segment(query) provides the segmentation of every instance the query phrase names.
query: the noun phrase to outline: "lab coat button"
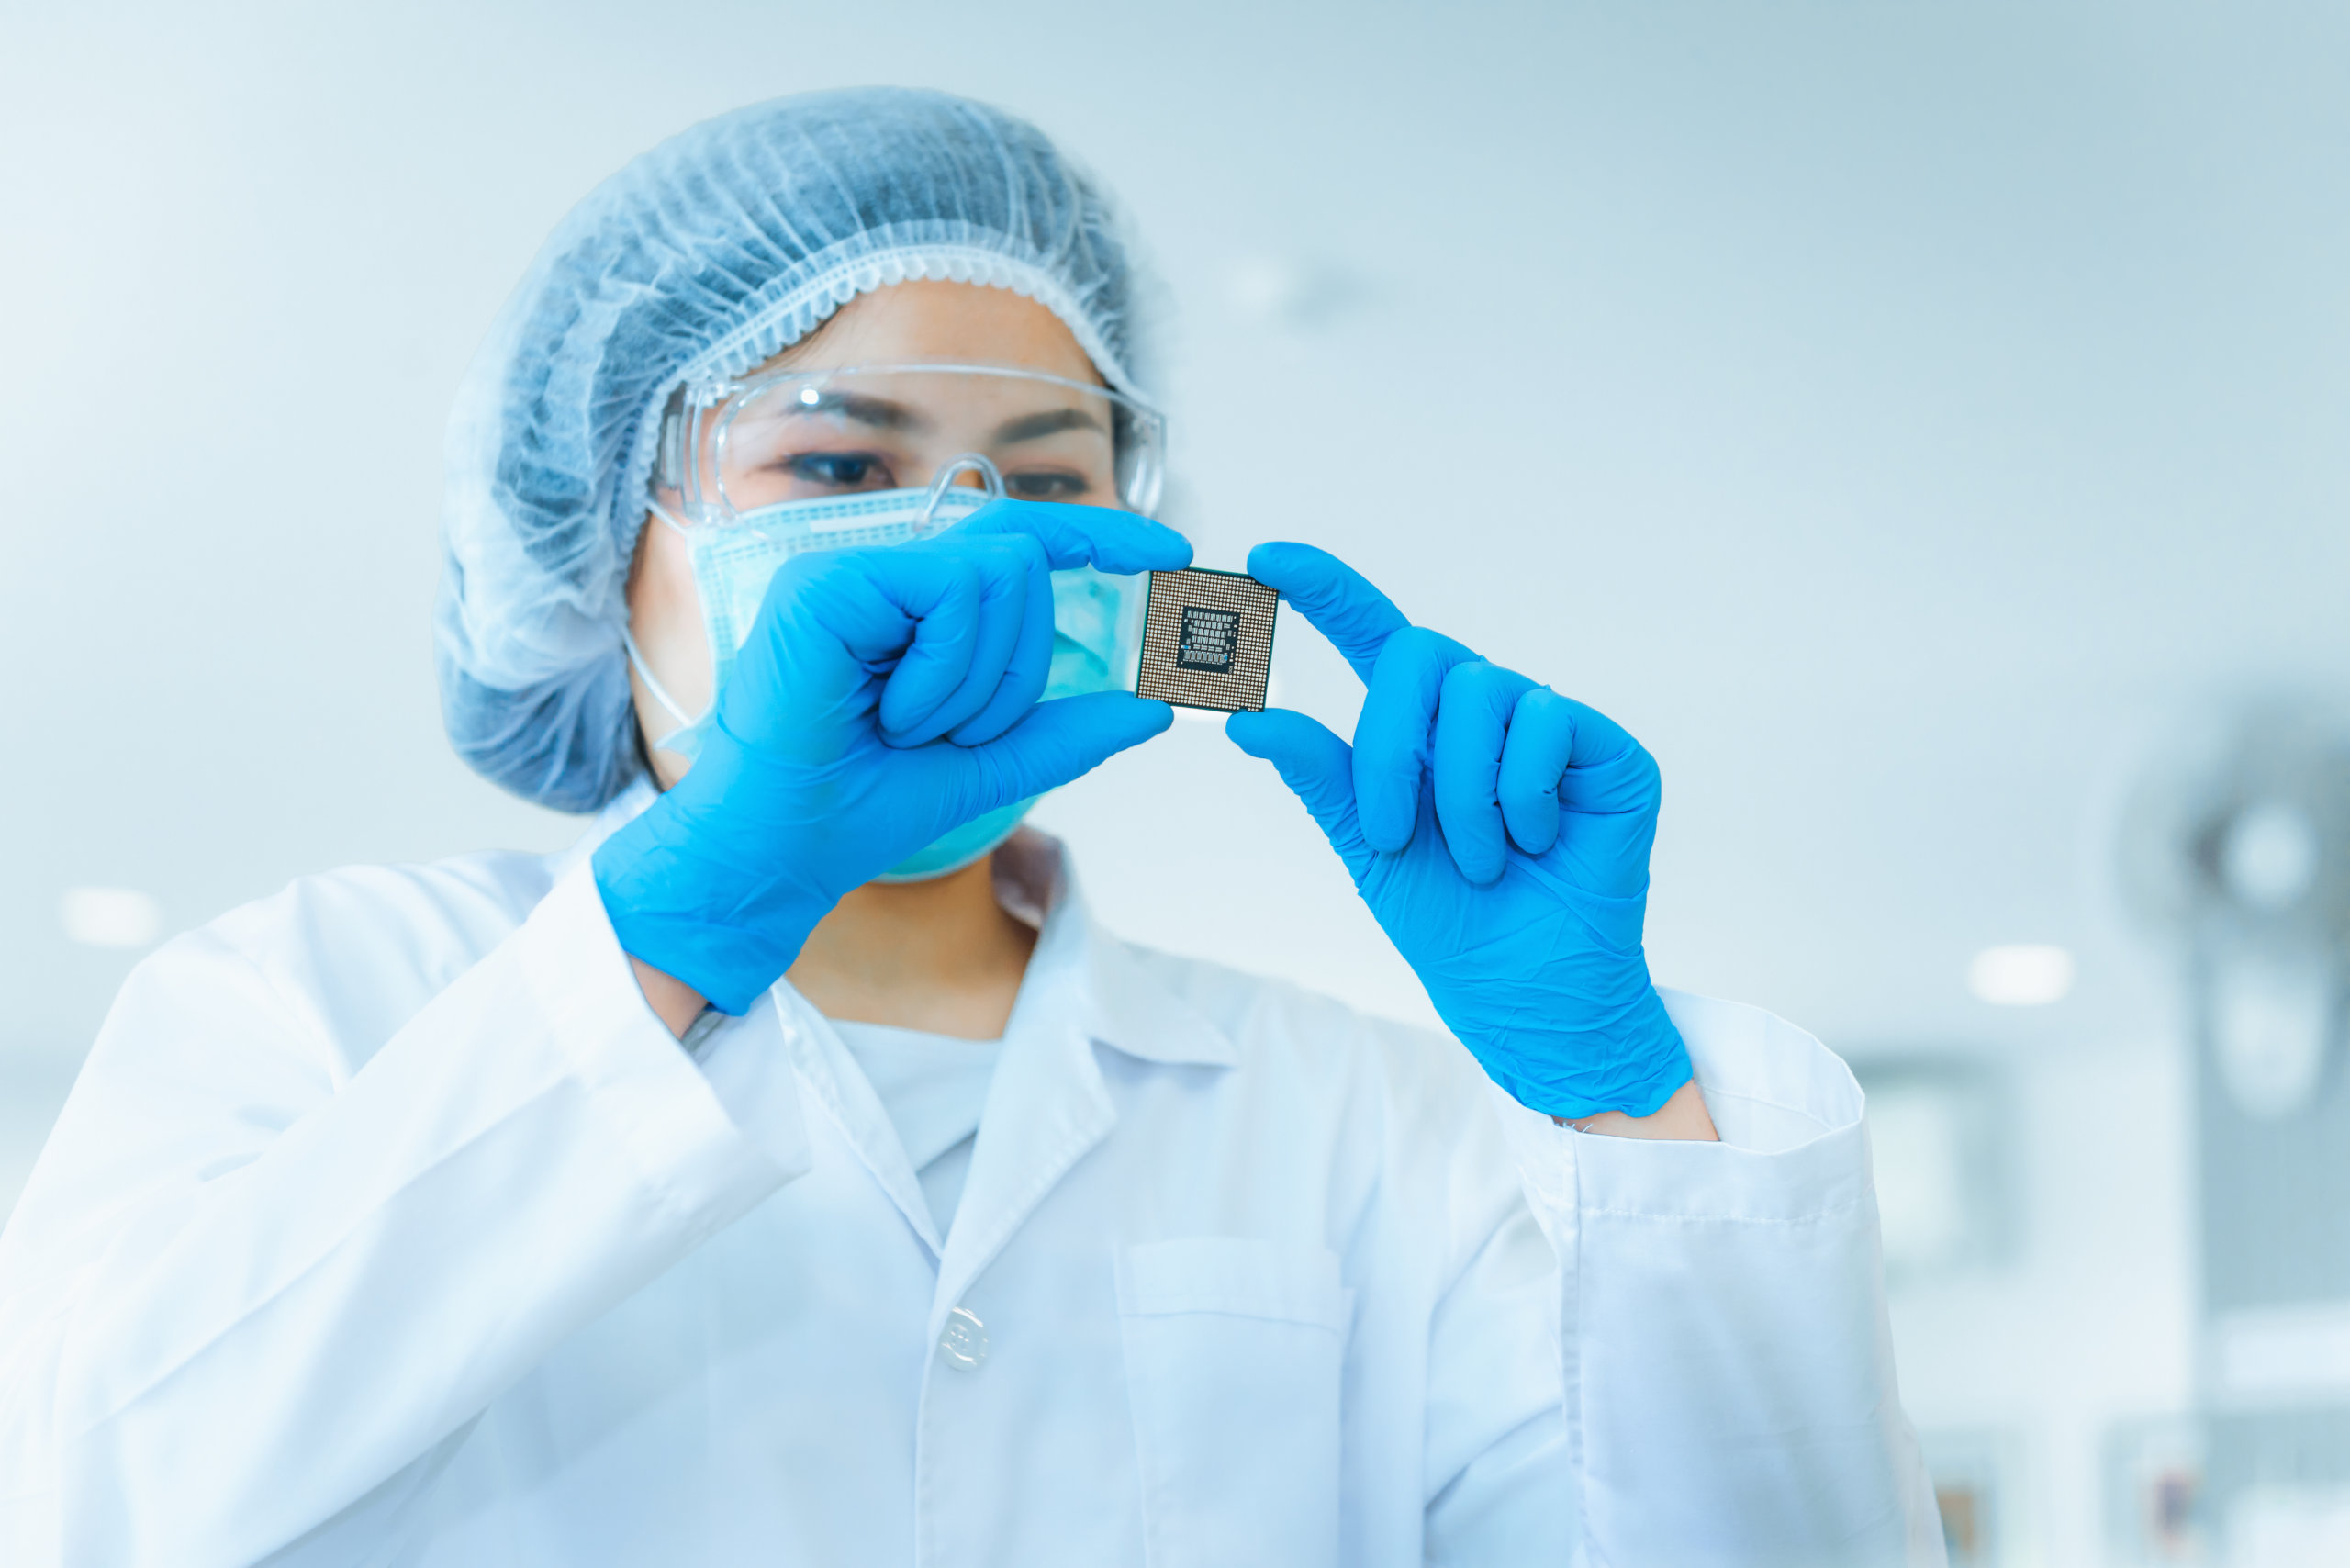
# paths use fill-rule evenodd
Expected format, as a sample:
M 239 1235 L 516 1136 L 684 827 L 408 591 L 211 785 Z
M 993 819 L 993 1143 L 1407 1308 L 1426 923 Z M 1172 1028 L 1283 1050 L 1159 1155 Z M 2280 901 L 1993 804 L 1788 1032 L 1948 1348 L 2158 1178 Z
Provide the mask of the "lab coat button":
M 989 1338 L 982 1320 L 968 1309 L 958 1306 L 951 1311 L 939 1344 L 940 1354 L 950 1365 L 966 1372 L 975 1372 L 989 1355 Z

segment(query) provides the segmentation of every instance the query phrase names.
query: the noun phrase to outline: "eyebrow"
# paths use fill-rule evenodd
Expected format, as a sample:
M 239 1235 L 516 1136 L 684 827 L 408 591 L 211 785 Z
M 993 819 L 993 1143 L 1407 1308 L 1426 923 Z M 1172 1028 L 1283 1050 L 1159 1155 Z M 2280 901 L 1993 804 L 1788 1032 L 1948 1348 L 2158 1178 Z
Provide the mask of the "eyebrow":
M 848 391 L 823 391 L 815 402 L 800 400 L 789 405 L 795 413 L 833 415 L 877 429 L 917 433 L 930 428 L 931 421 L 915 409 L 890 399 Z
M 1101 421 L 1083 409 L 1068 408 L 1018 417 L 999 425 L 992 439 L 996 444 L 1008 444 L 1033 440 L 1071 430 L 1089 430 L 1106 432 Z

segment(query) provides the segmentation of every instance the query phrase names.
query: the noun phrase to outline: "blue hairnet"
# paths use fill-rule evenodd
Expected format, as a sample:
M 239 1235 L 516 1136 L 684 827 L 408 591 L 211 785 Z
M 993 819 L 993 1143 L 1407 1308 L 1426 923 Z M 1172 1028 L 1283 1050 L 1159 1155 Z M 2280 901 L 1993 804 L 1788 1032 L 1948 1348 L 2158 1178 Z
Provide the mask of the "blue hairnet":
M 592 811 L 617 794 L 642 767 L 621 645 L 625 579 L 637 541 L 663 405 L 688 380 L 743 374 L 800 340 L 857 294 L 911 279 L 948 279 L 1009 287 L 1053 309 L 1112 386 L 1135 395 L 1135 274 L 1108 196 L 1029 124 L 988 106 L 933 92 L 871 88 L 790 97 L 752 106 L 695 127 L 644 154 L 593 191 L 559 226 L 505 308 L 462 386 L 448 433 L 443 574 L 436 617 L 436 653 L 445 725 L 457 752 L 476 770 L 520 796 L 561 811 Z

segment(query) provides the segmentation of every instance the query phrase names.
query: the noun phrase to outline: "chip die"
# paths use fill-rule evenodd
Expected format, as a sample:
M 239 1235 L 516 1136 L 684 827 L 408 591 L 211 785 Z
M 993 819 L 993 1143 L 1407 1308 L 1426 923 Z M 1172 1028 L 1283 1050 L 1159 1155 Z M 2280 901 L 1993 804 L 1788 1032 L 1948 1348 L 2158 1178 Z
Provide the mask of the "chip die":
M 1243 574 L 1193 568 L 1151 573 L 1136 694 L 1178 705 L 1225 711 L 1261 711 L 1265 706 L 1278 597 L 1273 589 Z

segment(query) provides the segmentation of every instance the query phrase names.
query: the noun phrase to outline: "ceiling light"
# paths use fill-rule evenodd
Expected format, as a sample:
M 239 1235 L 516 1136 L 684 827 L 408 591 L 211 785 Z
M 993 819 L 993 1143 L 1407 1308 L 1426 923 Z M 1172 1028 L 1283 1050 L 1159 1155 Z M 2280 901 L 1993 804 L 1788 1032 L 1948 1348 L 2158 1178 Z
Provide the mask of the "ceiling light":
M 1968 983 L 1975 996 L 1986 1002 L 2005 1006 L 2040 1006 L 2061 1001 L 2070 991 L 2076 975 L 2075 960 L 2069 951 L 2060 946 L 2042 945 L 2009 945 L 1989 947 L 1977 954 L 1969 966 Z
M 136 890 L 101 887 L 67 888 L 60 900 L 60 920 L 66 937 L 85 946 L 112 948 L 138 948 L 153 945 L 162 931 L 162 908 L 151 895 Z

